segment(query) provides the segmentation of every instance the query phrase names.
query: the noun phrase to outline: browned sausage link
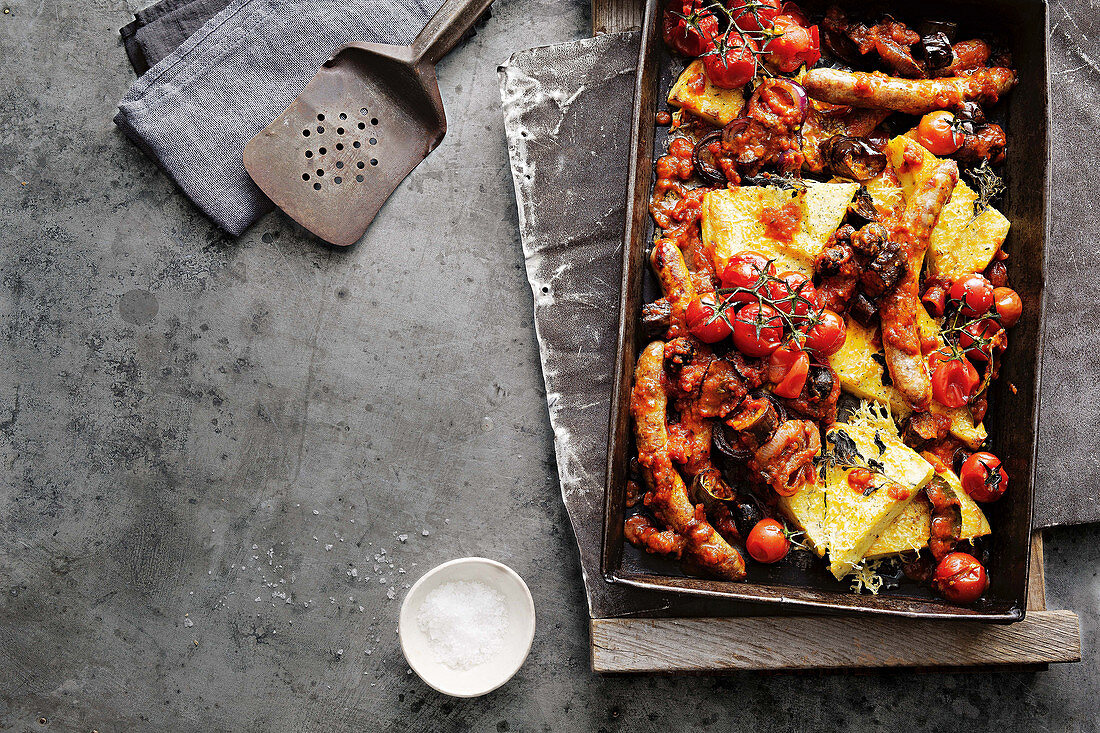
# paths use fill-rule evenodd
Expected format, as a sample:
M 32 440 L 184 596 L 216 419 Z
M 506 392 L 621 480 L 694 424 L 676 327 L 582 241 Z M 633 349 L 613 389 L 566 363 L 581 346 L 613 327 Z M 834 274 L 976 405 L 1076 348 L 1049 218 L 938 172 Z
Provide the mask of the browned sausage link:
M 1004 68 L 981 68 L 965 75 L 932 79 L 905 79 L 886 76 L 880 73 L 850 72 L 827 68 L 816 68 L 806 74 L 803 85 L 809 97 L 829 103 L 869 108 L 894 110 L 914 115 L 922 115 L 935 110 L 952 109 L 965 100 L 993 104 L 1016 84 L 1017 78 L 1014 71 Z
M 659 519 L 675 532 L 687 538 L 686 553 L 701 566 L 721 578 L 737 580 L 745 578 L 745 563 L 739 552 L 726 542 L 706 521 L 705 516 L 701 519 L 689 497 L 683 480 L 672 464 L 668 449 L 666 380 L 663 375 L 664 346 L 663 342 L 654 342 L 644 349 L 637 361 L 630 409 L 634 419 L 639 462 L 650 488 L 649 505 Z
M 959 500 L 951 491 L 945 479 L 935 474 L 924 490 L 932 506 L 930 530 L 929 548 L 934 559 L 938 561 L 952 552 L 961 538 L 962 524 L 961 508 Z
M 686 314 L 688 306 L 696 296 L 696 290 L 680 249 L 672 240 L 659 239 L 655 244 L 650 257 L 651 265 L 659 280 L 663 293 L 669 304 L 670 312 L 670 323 L 669 334 L 670 338 L 686 334 Z
M 666 555 L 679 559 L 687 539 L 670 530 L 660 530 L 649 518 L 642 514 L 635 514 L 626 520 L 624 528 L 624 536 L 631 544 L 651 554 Z
M 922 353 L 917 324 L 917 309 L 922 307 L 919 298 L 919 280 L 922 258 L 932 232 L 959 179 L 958 165 L 953 160 L 942 160 L 929 178 L 916 190 L 908 201 L 902 219 L 901 233 L 906 243 L 907 269 L 905 274 L 893 289 L 882 298 L 880 309 L 884 353 L 890 373 L 895 385 L 910 404 L 920 408 L 927 405 L 931 398 L 931 382 Z

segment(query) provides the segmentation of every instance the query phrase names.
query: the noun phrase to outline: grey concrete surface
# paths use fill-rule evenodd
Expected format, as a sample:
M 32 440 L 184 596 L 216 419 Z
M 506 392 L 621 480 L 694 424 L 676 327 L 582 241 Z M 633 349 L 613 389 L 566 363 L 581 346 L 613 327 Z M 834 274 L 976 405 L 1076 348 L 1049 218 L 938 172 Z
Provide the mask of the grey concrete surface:
M 109 122 L 131 78 L 116 32 L 139 4 L 106 0 L 8 0 L 0 19 L 0 478 L 0 729 L 14 731 L 146 731 L 1097 730 L 1098 528 L 1059 529 L 1048 534 L 1049 604 L 1082 615 L 1086 661 L 1040 673 L 922 674 L 598 678 L 588 670 L 586 614 L 575 551 L 558 492 L 499 110 L 496 65 L 515 49 L 578 37 L 589 30 L 587 3 L 499 0 L 482 34 L 438 67 L 452 129 L 443 144 L 400 188 L 359 246 L 342 252 L 323 247 L 277 212 L 236 241 L 221 236 Z M 437 562 L 468 554 L 488 555 L 517 568 L 533 589 L 539 626 L 530 660 L 509 685 L 480 700 L 454 700 L 433 692 L 408 671 L 395 640 L 396 615 L 405 587 Z

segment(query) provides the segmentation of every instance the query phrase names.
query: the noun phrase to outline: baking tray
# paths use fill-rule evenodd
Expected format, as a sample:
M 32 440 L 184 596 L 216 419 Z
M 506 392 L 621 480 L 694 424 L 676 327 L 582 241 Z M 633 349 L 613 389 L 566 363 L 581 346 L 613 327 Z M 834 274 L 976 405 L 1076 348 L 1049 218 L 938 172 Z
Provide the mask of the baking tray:
M 658 130 L 654 119 L 672 82 L 686 64 L 666 50 L 660 38 L 660 14 L 664 0 L 647 0 L 636 83 L 621 290 L 619 339 L 612 397 L 601 570 L 606 581 L 660 591 L 775 604 L 792 609 L 895 615 L 914 618 L 967 619 L 1007 623 L 1023 619 L 1027 602 L 1042 337 L 1043 262 L 1048 221 L 1049 139 L 1047 40 L 1047 6 L 1040 0 L 1001 0 L 922 3 L 920 16 L 906 11 L 899 4 L 835 3 L 857 14 L 889 10 L 903 20 L 940 19 L 960 22 L 960 37 L 992 34 L 1010 47 L 1020 83 L 993 113 L 1005 126 L 1010 152 L 1003 172 L 1008 190 L 1000 208 L 1013 225 L 1003 248 L 1011 255 L 1009 276 L 1028 307 L 1012 334 L 999 379 L 992 390 L 987 422 L 993 452 L 1001 457 L 1012 481 L 1006 498 L 984 507 L 995 533 L 987 540 L 991 584 L 983 600 L 971 607 L 960 607 L 940 601 L 930 590 L 910 583 L 874 596 L 850 593 L 846 582 L 835 581 L 819 561 L 808 571 L 750 563 L 746 583 L 685 576 L 677 563 L 641 552 L 624 541 L 625 492 L 629 460 L 634 448 L 629 406 L 635 357 L 643 346 L 637 326 L 642 306 L 660 293 L 645 258 L 655 230 L 648 209 L 655 157 L 664 147 L 666 130 Z M 805 2 L 806 9 L 822 13 L 826 3 Z

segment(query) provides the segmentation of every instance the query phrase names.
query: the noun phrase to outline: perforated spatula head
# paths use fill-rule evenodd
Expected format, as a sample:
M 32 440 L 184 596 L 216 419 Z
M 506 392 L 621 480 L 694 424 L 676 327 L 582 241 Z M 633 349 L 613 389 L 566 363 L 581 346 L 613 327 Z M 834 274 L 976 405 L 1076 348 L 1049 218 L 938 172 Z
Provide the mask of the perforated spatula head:
M 344 247 L 359 240 L 395 187 L 444 139 L 446 119 L 433 67 L 487 8 L 492 0 L 447 0 L 410 46 L 359 43 L 346 46 L 328 60 L 289 107 L 245 146 L 244 163 L 249 175 L 272 201 L 300 224 L 324 240 Z

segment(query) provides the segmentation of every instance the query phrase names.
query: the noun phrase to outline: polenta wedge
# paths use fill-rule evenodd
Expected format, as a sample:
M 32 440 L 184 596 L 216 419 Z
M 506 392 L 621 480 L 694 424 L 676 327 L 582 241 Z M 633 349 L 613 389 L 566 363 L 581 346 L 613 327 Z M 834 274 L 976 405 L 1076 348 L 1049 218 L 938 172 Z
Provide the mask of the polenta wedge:
M 829 571 L 839 579 L 851 572 L 886 528 L 896 520 L 934 473 L 933 466 L 901 441 L 892 420 L 883 408 L 863 403 L 861 410 L 848 420 L 831 426 L 826 434 L 825 468 L 826 521 L 829 527 Z
M 744 95 L 740 89 L 726 89 L 713 85 L 707 76 L 703 61 L 697 59 L 687 66 L 671 89 L 668 99 L 669 104 L 687 111 L 715 125 L 722 126 L 726 125 L 740 114 L 745 102 Z

